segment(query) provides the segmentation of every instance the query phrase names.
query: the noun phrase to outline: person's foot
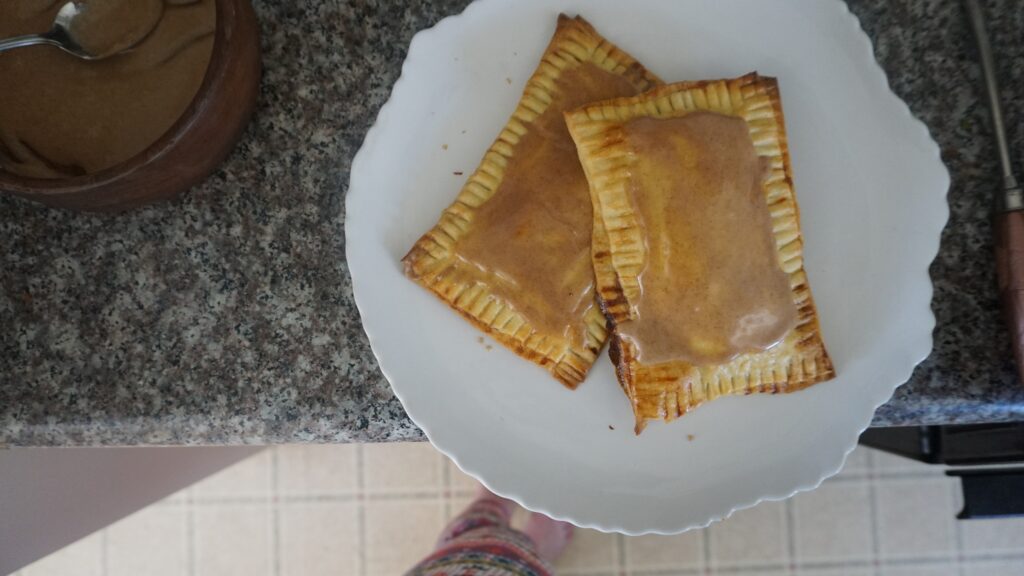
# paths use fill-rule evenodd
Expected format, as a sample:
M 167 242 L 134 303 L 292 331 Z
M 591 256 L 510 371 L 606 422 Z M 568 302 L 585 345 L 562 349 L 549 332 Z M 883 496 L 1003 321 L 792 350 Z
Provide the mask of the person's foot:
M 550 563 L 553 564 L 563 552 L 566 547 L 572 540 L 574 529 L 573 525 L 565 522 L 554 520 L 540 513 L 531 513 L 524 530 L 525 534 L 531 538 L 535 545 L 539 556 Z
M 513 501 L 503 498 L 492 493 L 484 487 L 480 486 L 477 491 L 476 501 L 486 501 L 493 502 L 499 505 L 503 513 L 506 520 L 510 519 L 514 511 L 518 505 Z

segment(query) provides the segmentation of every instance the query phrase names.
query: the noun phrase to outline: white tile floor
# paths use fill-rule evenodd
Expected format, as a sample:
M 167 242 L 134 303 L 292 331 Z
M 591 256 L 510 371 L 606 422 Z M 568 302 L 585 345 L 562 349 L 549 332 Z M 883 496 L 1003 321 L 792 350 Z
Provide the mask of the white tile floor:
M 442 526 L 470 500 L 477 485 L 425 443 L 353 446 L 288 446 L 269 449 L 78 542 L 22 570 L 17 576 L 164 576 L 278 576 L 397 576 L 429 551 Z M 559 574 L 581 576 L 757 575 L 842 576 L 1024 576 L 1024 519 L 957 522 L 954 517 L 961 504 L 957 483 L 937 469 L 866 449 L 856 450 L 841 473 L 814 492 L 802 494 L 786 502 L 763 504 L 704 530 L 671 537 L 648 536 L 633 538 L 581 530 L 558 566 Z

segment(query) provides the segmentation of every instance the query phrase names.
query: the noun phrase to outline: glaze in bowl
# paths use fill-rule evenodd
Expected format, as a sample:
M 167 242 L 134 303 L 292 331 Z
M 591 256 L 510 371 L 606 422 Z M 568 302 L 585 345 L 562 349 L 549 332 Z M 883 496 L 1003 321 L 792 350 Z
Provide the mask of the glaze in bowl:
M 98 172 L 69 178 L 53 179 L 27 178 L 0 170 L 0 192 L 16 195 L 52 206 L 84 211 L 110 212 L 123 210 L 174 197 L 200 182 L 215 170 L 237 143 L 255 108 L 261 71 L 258 25 L 249 0 L 216 0 L 217 22 L 213 50 L 203 82 L 191 103 L 168 131 L 141 152 L 124 162 Z

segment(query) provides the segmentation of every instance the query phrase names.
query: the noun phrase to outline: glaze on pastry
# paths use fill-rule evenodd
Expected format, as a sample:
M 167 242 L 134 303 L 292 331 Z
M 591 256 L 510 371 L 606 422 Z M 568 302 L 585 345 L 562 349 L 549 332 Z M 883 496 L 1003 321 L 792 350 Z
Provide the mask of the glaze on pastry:
M 803 261 L 798 209 L 793 189 L 783 117 L 776 80 L 751 74 L 734 80 L 681 83 L 656 88 L 646 94 L 587 105 L 565 115 L 589 181 L 594 214 L 592 254 L 600 303 L 612 326 L 610 351 L 621 386 L 633 405 L 638 434 L 650 419 L 672 420 L 699 404 L 722 395 L 794 391 L 834 377 L 833 367 L 823 344 Z
M 636 61 L 603 38 L 584 19 L 560 16 L 556 31 L 513 114 L 451 206 L 444 211 L 438 224 L 419 240 L 403 259 L 406 275 L 437 295 L 471 322 L 516 353 L 546 368 L 565 385 L 574 389 L 585 376 L 607 338 L 606 321 L 595 301 L 590 241 L 592 215 L 587 182 L 562 113 L 590 102 L 637 94 L 661 83 Z

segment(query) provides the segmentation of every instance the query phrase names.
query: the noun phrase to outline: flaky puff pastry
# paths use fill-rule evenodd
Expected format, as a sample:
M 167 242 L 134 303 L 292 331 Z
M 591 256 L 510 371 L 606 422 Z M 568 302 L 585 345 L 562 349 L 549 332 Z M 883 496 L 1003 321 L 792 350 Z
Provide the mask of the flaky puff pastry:
M 510 119 L 452 205 L 446 209 L 437 225 L 420 238 L 403 259 L 406 275 L 434 293 L 472 323 L 517 354 L 544 367 L 567 387 L 574 388 L 582 381 L 607 338 L 606 321 L 594 299 L 589 245 L 591 213 L 588 186 L 564 121 L 563 112 L 592 101 L 640 93 L 661 83 L 640 64 L 601 36 L 583 18 L 571 18 L 559 16 L 557 29 Z
M 642 95 L 586 105 L 565 115 L 589 182 L 594 213 L 593 256 L 599 301 L 611 325 L 610 352 L 622 388 L 632 404 L 638 435 L 651 419 L 673 420 L 700 404 L 726 394 L 736 394 L 792 392 L 834 377 L 834 370 L 822 340 L 816 312 L 804 266 L 798 208 L 794 192 L 782 109 L 776 80 L 752 74 L 729 80 L 679 83 L 658 87 Z M 637 164 L 636 152 L 628 143 L 624 125 L 637 118 L 674 118 L 703 111 L 744 119 L 755 150 L 768 169 L 762 185 L 779 265 L 787 276 L 797 320 L 780 343 L 764 351 L 745 353 L 721 364 L 697 366 L 684 361 L 640 362 L 635 344 L 615 331 L 618 324 L 638 319 L 636 309 L 643 293 L 640 278 L 648 259 L 645 231 L 632 198 L 631 175 Z

